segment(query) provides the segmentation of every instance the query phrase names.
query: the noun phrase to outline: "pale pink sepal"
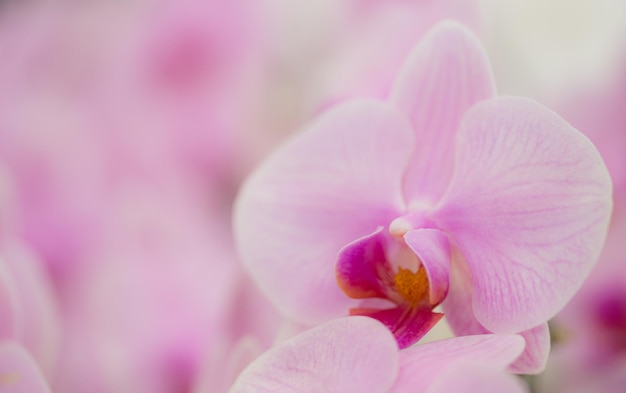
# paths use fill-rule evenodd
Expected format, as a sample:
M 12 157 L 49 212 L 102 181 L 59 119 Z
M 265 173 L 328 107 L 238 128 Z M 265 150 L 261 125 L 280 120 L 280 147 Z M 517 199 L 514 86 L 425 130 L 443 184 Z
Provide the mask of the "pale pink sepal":
M 499 333 L 511 333 L 530 329 L 553 317 L 576 292 L 590 271 L 602 248 L 611 212 L 611 181 L 600 156 L 589 140 L 549 109 L 529 99 L 504 97 L 476 104 L 465 116 L 457 141 L 456 167 L 450 186 L 434 214 L 441 228 L 451 235 L 451 241 L 456 244 L 467 261 L 473 280 L 473 310 L 479 322 L 489 330 Z
M 436 381 L 446 368 L 457 362 L 465 362 L 469 361 L 496 369 L 503 370 L 515 360 L 521 353 L 524 347 L 524 342 L 522 338 L 516 335 L 476 335 L 450 338 L 412 347 L 400 352 L 400 371 L 392 393 L 404 393 L 423 392 Z
M 454 162 L 454 140 L 464 113 L 475 103 L 492 97 L 495 93 L 493 78 L 487 57 L 479 41 L 469 30 L 458 23 L 450 20 L 438 24 L 423 38 L 415 49 L 396 80 L 391 95 L 392 102 L 410 116 L 415 134 L 415 151 L 405 179 L 405 190 L 407 199 L 433 203 L 443 194 L 452 173 Z
M 398 355 L 396 343 L 393 337 L 383 325 L 373 319 L 364 317 L 348 317 L 331 321 L 303 333 L 265 353 L 244 370 L 231 388 L 229 393 L 304 393 L 387 392 L 393 384 L 398 372 Z
M 0 391 L 4 393 L 50 393 L 50 390 L 42 374 L 37 365 L 31 356 L 24 348 L 14 341 L 4 341 L 0 343 Z
M 445 297 L 448 291 L 451 257 L 451 252 L 449 242 L 446 234 L 437 229 L 429 228 L 423 228 L 410 231 L 404 235 L 404 239 L 407 244 L 419 258 L 427 273 L 429 284 L 429 293 L 430 303 L 434 305 L 439 304 Z
M 343 315 L 354 301 L 345 296 L 335 282 L 334 266 L 339 250 L 347 244 L 374 231 L 381 223 L 388 222 L 398 216 L 404 205 L 401 186 L 404 169 L 409 160 L 413 144 L 409 121 L 390 105 L 373 101 L 354 101 L 333 108 L 308 129 L 297 135 L 257 169 L 242 189 L 236 202 L 234 218 L 235 232 L 242 261 L 257 281 L 262 291 L 287 315 L 302 322 L 313 323 Z
M 456 393 L 460 392 L 469 393 L 526 393 L 530 391 L 527 386 L 523 384 L 522 380 L 495 367 L 466 360 L 467 361 L 457 363 L 447 368 L 432 384 L 426 391 L 426 393 Z

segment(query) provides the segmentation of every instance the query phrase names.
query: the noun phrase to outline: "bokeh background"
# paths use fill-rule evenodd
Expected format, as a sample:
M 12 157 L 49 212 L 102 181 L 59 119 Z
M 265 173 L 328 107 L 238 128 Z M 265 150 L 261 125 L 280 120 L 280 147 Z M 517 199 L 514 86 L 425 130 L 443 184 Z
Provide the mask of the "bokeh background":
M 16 340 L 32 355 L 54 393 L 194 393 L 225 392 L 244 365 L 298 328 L 284 321 L 239 265 L 231 233 L 231 207 L 244 176 L 288 136 L 303 129 L 316 115 L 340 101 L 361 96 L 384 98 L 399 67 L 423 34 L 440 20 L 453 17 L 479 35 L 490 57 L 500 94 L 529 96 L 547 105 L 590 137 L 603 155 L 615 183 L 615 208 L 606 249 L 584 289 L 552 323 L 553 351 L 545 373 L 527 378 L 535 392 L 623 392 L 626 385 L 626 257 L 621 249 L 626 237 L 626 6 L 625 0 L 155 0 L 0 1 L 0 340 Z M 444 324 L 435 335 L 448 335 Z

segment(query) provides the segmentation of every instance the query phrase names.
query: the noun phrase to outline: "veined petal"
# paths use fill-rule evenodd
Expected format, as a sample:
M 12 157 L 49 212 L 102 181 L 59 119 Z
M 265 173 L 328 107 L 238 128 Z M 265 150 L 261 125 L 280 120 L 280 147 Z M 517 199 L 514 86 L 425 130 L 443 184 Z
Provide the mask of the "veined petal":
M 14 341 L 5 341 L 0 344 L 0 391 L 8 393 L 51 393 L 40 370 L 35 362 L 27 351 Z
M 465 362 L 470 361 L 497 369 L 503 370 L 519 356 L 524 347 L 524 340 L 516 335 L 478 335 L 472 336 L 457 337 L 414 346 L 400 352 L 400 370 L 396 383 L 391 391 L 393 393 L 403 393 L 424 392 L 448 367 L 457 362 Z
M 457 22 L 445 21 L 433 28 L 417 46 L 394 84 L 391 96 L 392 101 L 403 111 L 409 115 L 415 132 L 415 152 L 405 180 L 405 192 L 408 201 L 417 199 L 427 203 L 435 203 L 446 189 L 454 167 L 454 140 L 461 120 L 465 112 L 475 103 L 493 97 L 495 93 L 493 78 L 486 54 L 477 38 L 468 30 Z
M 446 235 L 439 230 L 430 228 L 418 229 L 407 232 L 404 237 L 406 243 L 415 253 L 421 261 L 428 275 L 429 287 L 429 296 L 431 304 L 435 305 L 440 303 L 445 297 L 448 291 L 450 268 L 450 262 L 451 256 L 449 243 Z
M 337 393 L 365 391 L 375 393 L 386 393 L 393 384 L 398 370 L 398 350 L 395 341 L 385 326 L 370 318 L 362 317 L 348 317 L 331 321 L 301 334 L 266 352 L 243 371 L 231 389 L 229 393 L 315 393 L 322 392 Z
M 609 176 L 600 156 L 590 141 L 553 112 L 532 100 L 509 97 L 495 99 L 478 104 L 467 113 L 458 136 L 456 167 L 450 186 L 433 216 L 441 228 L 447 232 L 467 261 L 473 280 L 473 310 L 479 322 L 489 330 L 499 333 L 511 333 L 531 329 L 545 322 L 556 314 L 579 288 L 596 261 L 605 238 L 611 211 L 611 184 Z
M 355 101 L 334 107 L 309 129 L 299 134 L 279 150 L 248 179 L 236 202 L 234 222 L 236 239 L 242 260 L 260 287 L 285 314 L 302 322 L 314 323 L 345 314 L 350 305 L 355 303 L 343 294 L 335 281 L 335 264 L 339 250 L 347 244 L 374 231 L 378 226 L 388 224 L 404 207 L 401 186 L 401 181 L 413 147 L 410 126 L 406 117 L 389 105 L 373 101 Z
M 429 393 L 455 393 L 459 392 L 476 393 L 524 393 L 529 392 L 528 387 L 523 384 L 521 380 L 497 368 L 467 360 L 468 361 L 456 363 L 446 369 L 433 383 L 426 392 Z

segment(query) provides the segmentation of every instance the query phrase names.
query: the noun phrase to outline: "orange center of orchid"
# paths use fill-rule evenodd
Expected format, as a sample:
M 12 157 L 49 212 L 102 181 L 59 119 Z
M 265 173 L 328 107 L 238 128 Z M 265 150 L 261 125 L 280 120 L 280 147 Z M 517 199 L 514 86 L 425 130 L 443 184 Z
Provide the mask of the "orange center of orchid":
M 393 279 L 396 290 L 404 300 L 412 304 L 417 304 L 421 302 L 421 300 L 428 296 L 429 288 L 428 280 L 426 272 L 422 265 L 416 272 L 400 267 L 399 268 Z

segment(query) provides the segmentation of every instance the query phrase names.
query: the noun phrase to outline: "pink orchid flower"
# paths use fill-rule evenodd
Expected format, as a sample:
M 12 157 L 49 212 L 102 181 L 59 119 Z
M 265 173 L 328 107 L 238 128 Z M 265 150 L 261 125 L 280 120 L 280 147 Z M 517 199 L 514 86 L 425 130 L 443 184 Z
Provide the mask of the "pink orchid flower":
M 4 393 L 49 393 L 51 392 L 38 366 L 27 351 L 19 344 L 13 341 L 2 341 L 0 344 L 0 390 Z
M 555 315 L 579 288 L 601 251 L 611 211 L 611 181 L 601 158 L 590 141 L 552 111 L 529 99 L 495 96 L 492 75 L 481 45 L 469 31 L 454 22 L 444 22 L 433 29 L 418 45 L 396 81 L 388 102 L 357 100 L 336 106 L 275 153 L 246 182 L 235 205 L 235 232 L 242 260 L 262 289 L 285 315 L 304 323 L 314 324 L 345 314 L 374 316 L 390 328 L 402 348 L 417 342 L 443 315 L 432 310 L 441 304 L 453 331 L 459 335 L 483 333 L 521 333 L 527 341 L 526 352 L 512 367 L 518 372 L 537 372 L 543 368 L 550 344 L 546 321 Z
M 333 320 L 303 333 L 268 351 L 249 365 L 238 377 L 229 392 L 234 393 L 260 393 L 264 392 L 283 393 L 293 392 L 306 393 L 329 392 L 401 393 L 418 392 L 441 393 L 462 391 L 469 392 L 523 392 L 528 391 L 510 375 L 505 374 L 504 369 L 523 351 L 523 339 L 514 335 L 483 335 L 454 338 L 416 346 L 404 351 L 399 352 L 393 336 L 382 324 L 369 318 L 356 317 Z

